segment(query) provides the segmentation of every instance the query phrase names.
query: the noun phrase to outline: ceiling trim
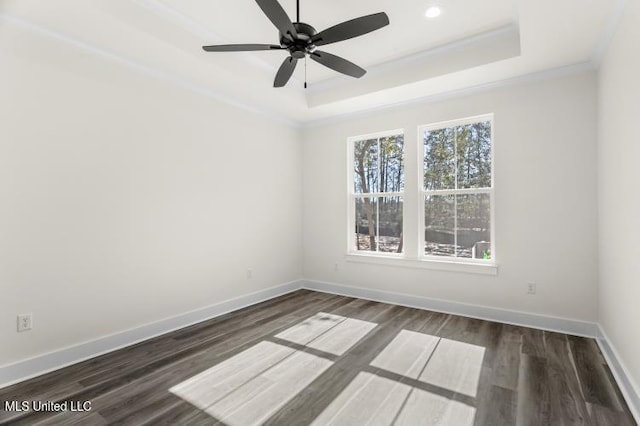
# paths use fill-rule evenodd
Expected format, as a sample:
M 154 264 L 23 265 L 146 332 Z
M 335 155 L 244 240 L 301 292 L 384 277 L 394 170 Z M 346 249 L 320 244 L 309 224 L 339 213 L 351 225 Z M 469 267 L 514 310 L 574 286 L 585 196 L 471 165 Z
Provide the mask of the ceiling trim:
M 84 42 L 74 37 L 50 29 L 21 18 L 0 12 L 0 20 L 15 24 L 23 29 L 39 35 L 74 47 L 107 60 L 121 64 L 139 73 L 151 76 L 159 80 L 211 99 L 281 123 L 299 129 L 300 125 L 299 121 L 290 120 L 272 112 L 251 104 L 245 103 L 172 73 L 146 65 L 97 46 Z
M 306 94 L 308 106 L 312 108 L 343 101 L 350 98 L 358 97 L 385 90 L 418 82 L 520 56 L 521 52 L 520 31 L 517 25 L 510 23 L 491 30 L 482 32 L 466 38 L 371 67 L 365 81 L 350 81 L 345 78 L 337 77 L 341 80 L 331 79 L 336 84 L 328 85 L 312 85 L 313 90 Z
M 610 44 L 615 34 L 619 24 L 623 16 L 626 4 L 626 0 L 616 0 L 612 12 L 609 16 L 602 32 L 591 56 L 591 60 L 596 68 L 599 68 Z
M 513 87 L 530 83 L 568 76 L 596 70 L 593 63 L 589 61 L 567 66 L 541 71 L 483 84 L 473 86 L 466 88 L 420 97 L 409 100 L 362 110 L 350 113 L 344 113 L 330 117 L 306 122 L 301 124 L 302 129 L 314 128 L 330 124 L 335 124 L 349 120 L 369 117 L 381 112 L 397 110 L 411 106 L 429 104 L 486 92 L 492 90 L 503 88 Z
M 369 74 L 382 74 L 399 66 L 404 66 L 436 57 L 445 54 L 475 46 L 479 43 L 511 36 L 515 33 L 519 36 L 519 26 L 512 21 L 489 30 L 483 31 L 458 40 L 453 41 L 424 50 L 390 60 L 367 67 Z M 316 92 L 338 87 L 346 81 L 351 81 L 349 78 L 341 75 L 337 75 L 327 79 L 316 82 L 310 85 L 308 92 Z

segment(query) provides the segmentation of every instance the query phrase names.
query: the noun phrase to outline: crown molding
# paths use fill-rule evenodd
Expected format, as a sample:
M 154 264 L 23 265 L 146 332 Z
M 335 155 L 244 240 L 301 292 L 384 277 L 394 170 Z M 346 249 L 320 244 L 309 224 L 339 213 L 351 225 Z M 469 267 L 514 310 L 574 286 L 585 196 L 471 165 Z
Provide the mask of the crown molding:
M 164 82 L 216 101 L 272 120 L 296 128 L 300 128 L 300 122 L 288 119 L 271 111 L 252 104 L 240 101 L 236 98 L 221 93 L 173 73 L 165 71 L 155 67 L 149 66 L 130 58 L 125 57 L 103 48 L 87 43 L 69 35 L 47 28 L 24 19 L 0 11 L 0 22 L 5 21 L 16 25 L 25 30 L 46 38 L 71 46 L 106 60 L 118 63 L 138 73 L 153 77 Z
M 488 42 L 492 42 L 497 39 L 507 38 L 516 36 L 519 39 L 520 32 L 517 23 L 509 22 L 492 29 L 485 31 L 457 40 L 407 55 L 403 56 L 367 67 L 368 75 L 385 74 L 399 67 L 403 67 L 415 64 L 422 61 L 434 59 L 449 53 L 475 47 L 480 43 Z M 337 75 L 327 79 L 312 83 L 307 91 L 311 93 L 325 91 L 325 90 L 338 88 L 346 82 L 350 82 L 351 78 L 341 75 Z
M 419 97 L 382 106 L 375 107 L 357 111 L 350 113 L 343 113 L 329 117 L 305 122 L 300 126 L 304 129 L 314 128 L 326 125 L 335 124 L 358 118 L 365 118 L 379 113 L 397 110 L 412 106 L 430 104 L 447 100 L 454 99 L 502 88 L 513 87 L 539 81 L 547 80 L 593 71 L 595 70 L 593 63 L 589 61 L 576 64 L 536 72 L 459 89 Z
M 619 24 L 623 16 L 626 4 L 626 0 L 616 0 L 611 13 L 609 16 L 602 32 L 591 56 L 591 60 L 595 68 L 599 68 L 610 44 L 615 34 Z

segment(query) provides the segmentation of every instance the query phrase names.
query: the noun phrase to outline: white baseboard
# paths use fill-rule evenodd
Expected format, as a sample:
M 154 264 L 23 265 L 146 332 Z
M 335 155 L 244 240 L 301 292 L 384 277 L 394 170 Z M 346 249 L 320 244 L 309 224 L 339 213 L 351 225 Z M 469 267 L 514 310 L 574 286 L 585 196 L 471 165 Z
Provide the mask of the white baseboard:
M 635 383 L 618 354 L 618 353 L 600 324 L 598 328 L 597 342 L 604 357 L 626 401 L 628 406 L 636 421 L 640 425 L 640 387 Z
M 0 366 L 0 388 L 4 387 L 95 357 L 179 329 L 258 303 L 292 292 L 301 288 L 301 281 L 294 281 L 269 288 L 228 300 L 206 307 L 138 327 L 106 336 L 37 356 L 11 364 Z
M 146 325 L 110 335 L 4 366 L 0 366 L 0 388 L 38 376 L 136 343 L 258 303 L 304 288 L 316 291 L 447 313 L 510 324 L 595 338 L 636 420 L 640 425 L 640 392 L 602 328 L 595 323 L 462 303 L 405 294 L 310 280 L 299 280 L 276 286 Z
M 481 319 L 563 333 L 593 338 L 597 337 L 597 327 L 596 323 L 529 313 L 468 304 L 399 293 L 356 287 L 333 283 L 309 280 L 302 280 L 302 286 L 306 289 L 354 297 L 364 299 L 434 311 Z

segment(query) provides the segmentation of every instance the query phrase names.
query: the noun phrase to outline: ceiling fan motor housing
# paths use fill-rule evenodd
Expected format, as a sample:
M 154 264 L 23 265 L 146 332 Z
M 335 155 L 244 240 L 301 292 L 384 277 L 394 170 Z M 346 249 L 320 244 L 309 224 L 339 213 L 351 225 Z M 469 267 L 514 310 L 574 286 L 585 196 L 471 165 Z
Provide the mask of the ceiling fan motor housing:
M 310 43 L 311 38 L 317 34 L 315 28 L 308 24 L 300 22 L 295 22 L 293 24 L 298 36 L 293 41 L 286 37 L 281 33 L 279 33 L 281 46 L 286 47 L 294 58 L 300 59 L 304 58 L 306 54 L 310 53 L 314 50 L 316 46 Z

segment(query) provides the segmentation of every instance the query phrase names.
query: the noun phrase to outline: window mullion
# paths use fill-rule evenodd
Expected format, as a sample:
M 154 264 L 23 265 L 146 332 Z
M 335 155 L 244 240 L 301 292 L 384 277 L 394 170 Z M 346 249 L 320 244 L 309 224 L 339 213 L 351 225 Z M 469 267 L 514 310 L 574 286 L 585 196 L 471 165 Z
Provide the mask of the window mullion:
M 492 192 L 492 188 L 483 187 L 485 188 L 470 188 L 443 190 L 432 190 L 424 191 L 426 195 L 438 195 L 442 196 L 460 194 L 458 195 L 471 194 L 487 194 Z
M 454 129 L 454 186 L 457 193 L 458 187 L 458 169 L 457 146 L 457 126 L 455 126 Z M 458 221 L 457 208 L 457 195 L 453 193 L 454 201 L 454 257 L 456 258 L 458 257 L 457 248 L 458 247 L 457 240 Z
M 380 218 L 380 201 L 379 197 L 376 197 L 376 252 L 380 252 L 380 234 L 379 230 Z
M 378 157 L 377 166 L 377 179 L 378 193 L 383 191 L 381 178 L 382 174 L 381 172 L 382 164 L 382 158 L 380 138 L 379 136 L 377 139 L 377 153 Z M 375 198 L 376 210 L 376 233 L 375 237 L 376 243 L 376 252 L 380 252 L 380 234 L 379 230 L 380 216 L 380 198 L 376 196 Z

